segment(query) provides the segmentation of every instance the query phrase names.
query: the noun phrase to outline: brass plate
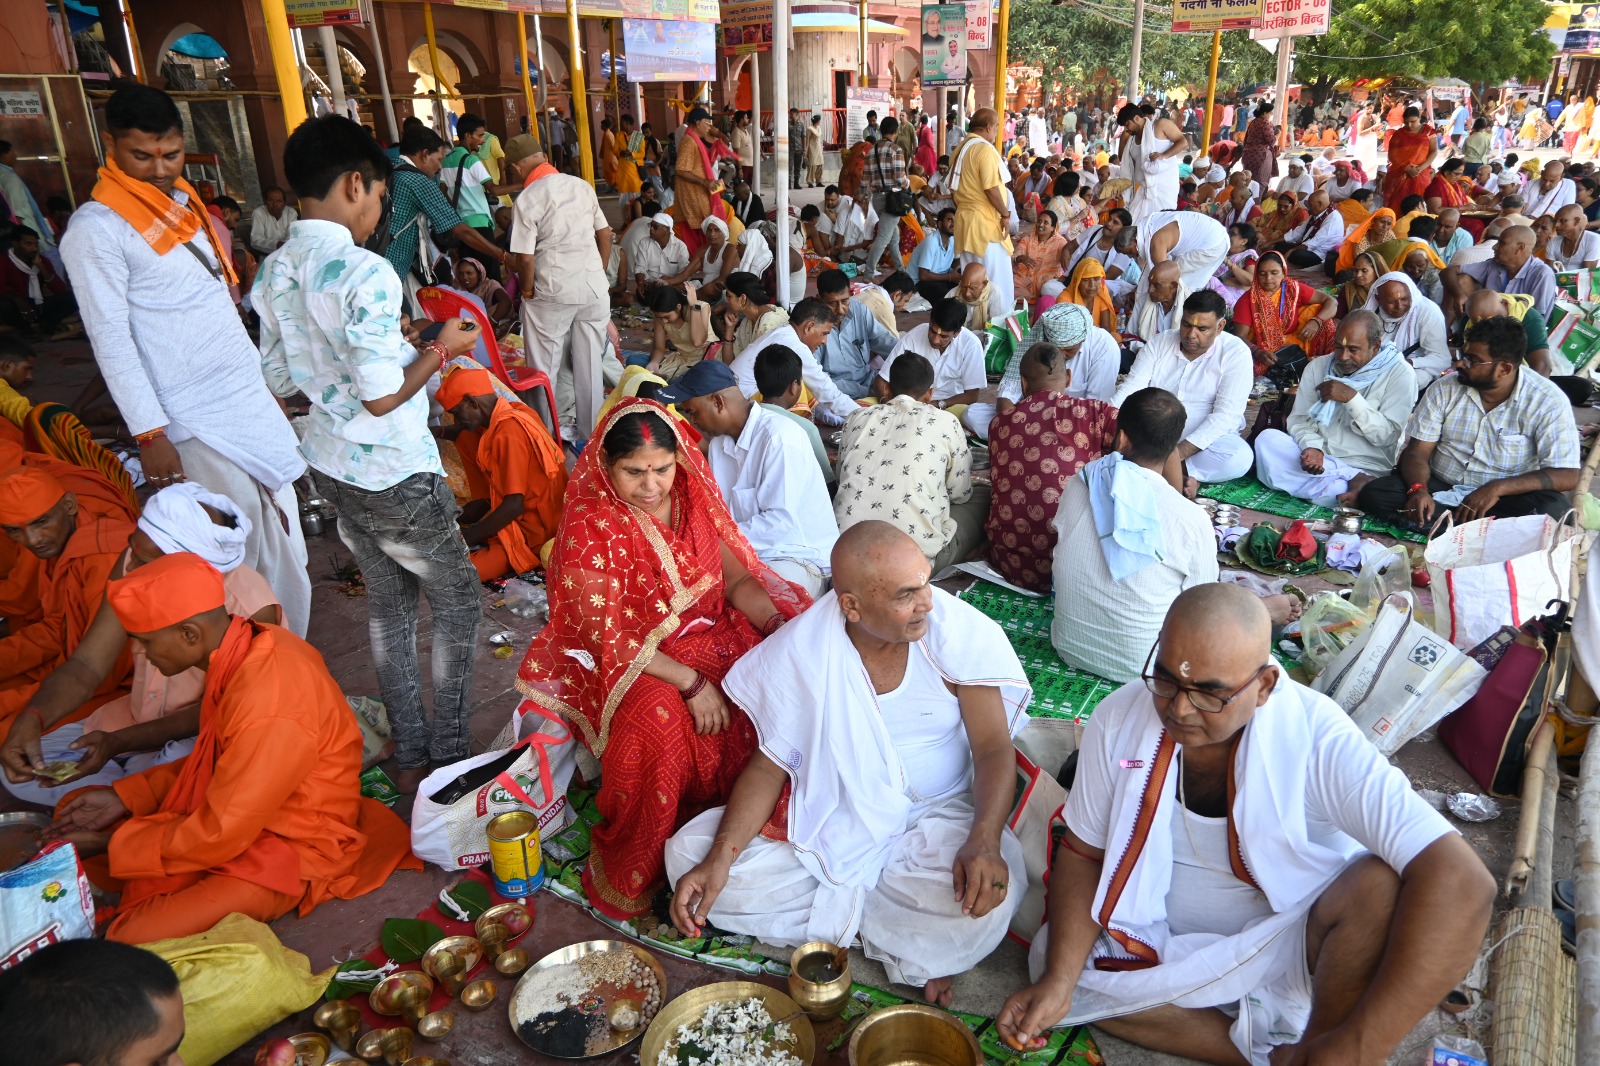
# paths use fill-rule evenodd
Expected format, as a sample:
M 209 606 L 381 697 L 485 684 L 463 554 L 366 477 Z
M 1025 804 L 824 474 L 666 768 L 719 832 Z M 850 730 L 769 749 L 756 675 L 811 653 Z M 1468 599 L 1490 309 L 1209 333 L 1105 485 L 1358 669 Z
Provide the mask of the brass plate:
M 658 985 L 661 1000 L 665 1004 L 667 997 L 667 984 L 664 971 L 660 963 L 650 952 L 639 946 L 627 942 L 611 940 L 596 940 L 574 944 L 546 955 L 527 969 L 514 987 L 508 1001 L 508 1013 L 512 1030 L 522 1042 L 537 1052 L 554 1058 L 585 1059 L 608 1054 L 639 1039 L 644 1027 L 628 1033 L 611 1032 L 611 1039 L 594 1052 L 573 1056 L 560 1056 L 527 1041 L 520 1032 L 520 1025 L 525 1021 L 531 1021 L 532 1017 L 520 1017 L 517 1012 L 521 984 L 541 971 L 573 963 L 588 955 L 618 951 L 630 953 L 646 965 L 653 974 Z M 656 1017 L 665 1012 L 664 1007 Z
M 707 1007 L 715 1003 L 743 1001 L 754 997 L 762 1000 L 770 1016 L 776 1020 L 796 1015 L 787 1021 L 794 1035 L 793 1043 L 785 1048 L 800 1060 L 802 1066 L 810 1066 L 815 1053 L 815 1034 L 811 1023 L 792 998 L 778 989 L 754 981 L 734 981 L 714 984 L 692 989 L 666 1004 L 649 1026 L 640 1049 L 640 1066 L 653 1066 L 680 1026 L 694 1024 L 703 1016 Z

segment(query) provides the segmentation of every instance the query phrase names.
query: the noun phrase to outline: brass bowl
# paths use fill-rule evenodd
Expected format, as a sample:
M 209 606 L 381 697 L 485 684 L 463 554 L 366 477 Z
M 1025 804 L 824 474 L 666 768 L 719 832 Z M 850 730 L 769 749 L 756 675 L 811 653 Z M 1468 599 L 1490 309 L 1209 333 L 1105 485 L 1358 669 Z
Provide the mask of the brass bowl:
M 425 1056 L 417 1056 L 406 1060 L 401 1066 L 450 1066 L 449 1061 L 445 1059 Z
M 815 1035 L 810 1021 L 800 1013 L 799 1004 L 779 990 L 754 981 L 734 981 L 702 986 L 684 993 L 665 1005 L 657 1014 L 645 1033 L 639 1049 L 639 1062 L 653 1065 L 676 1036 L 679 1027 L 699 1022 L 707 1007 L 715 1003 L 745 1000 L 753 997 L 760 998 L 773 1020 L 795 1015 L 787 1021 L 793 1034 L 793 1042 L 786 1049 L 799 1059 L 801 1066 L 810 1066 L 816 1051 Z M 910 1056 L 902 1056 L 896 1061 L 906 1063 L 917 1061 Z M 982 1066 L 981 1058 L 975 1066 Z
M 791 956 L 791 973 L 788 979 L 789 995 L 814 1020 L 825 1020 L 837 1016 L 848 1001 L 852 981 L 847 950 L 828 942 L 812 942 L 797 948 Z
M 849 1066 L 891 1066 L 914 1062 L 920 1066 L 984 1066 L 984 1057 L 974 1034 L 954 1015 L 923 1004 L 904 1004 L 877 1011 L 866 1016 L 852 1034 L 848 1048 Z
M 512 976 L 520 973 L 528 967 L 530 960 L 528 953 L 525 949 L 516 948 L 504 952 L 497 957 L 494 964 L 496 971 L 503 975 Z
M 455 1022 L 455 1014 L 446 1008 L 424 1015 L 416 1024 L 416 1034 L 423 1039 L 430 1041 L 436 1041 L 441 1039 L 453 1029 Z
M 494 1003 L 498 994 L 497 984 L 486 978 L 481 978 L 471 982 L 463 988 L 460 997 L 462 1005 L 472 1011 L 482 1011 Z
M 497 924 L 504 926 L 506 930 L 505 944 L 514 943 L 530 929 L 533 923 L 532 913 L 524 902 L 507 902 L 490 907 L 476 920 L 475 929 L 480 939 L 484 939 L 486 927 Z
M 330 1054 L 331 1044 L 329 1037 L 321 1033 L 301 1033 L 287 1038 L 296 1050 L 295 1066 L 323 1066 Z
M 1364 513 L 1358 509 L 1347 507 L 1339 507 L 1334 510 L 1331 526 L 1333 533 L 1357 534 L 1361 532 Z
M 404 1027 L 384 1030 L 380 1042 L 383 1061 L 390 1066 L 398 1066 L 410 1058 L 414 1037 L 412 1029 Z
M 387 1030 L 375 1029 L 369 1031 L 361 1036 L 356 1043 L 354 1050 L 355 1055 L 360 1059 L 372 1062 L 380 1061 L 383 1056 L 382 1043 L 383 1035 Z
M 382 980 L 369 994 L 369 1002 L 375 1012 L 385 1016 L 402 1016 L 413 1024 L 428 1012 L 427 1005 L 434 989 L 434 979 L 422 971 L 400 971 Z
M 313 1016 L 313 1024 L 326 1031 L 333 1042 L 344 1051 L 349 1052 L 354 1049 L 361 1025 L 361 1016 L 358 1008 L 346 1000 L 340 999 L 326 1002 L 319 1006 Z
M 438 941 L 422 956 L 421 963 L 423 970 L 432 976 L 454 997 L 467 983 L 468 976 L 484 957 L 483 945 L 477 938 L 469 936 L 451 936 Z

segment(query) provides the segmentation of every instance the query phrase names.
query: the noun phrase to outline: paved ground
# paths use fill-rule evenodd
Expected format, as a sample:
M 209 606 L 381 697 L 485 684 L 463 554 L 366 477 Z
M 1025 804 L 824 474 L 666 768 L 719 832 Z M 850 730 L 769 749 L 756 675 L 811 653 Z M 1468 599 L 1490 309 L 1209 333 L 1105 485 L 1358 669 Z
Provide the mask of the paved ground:
M 366 951 L 375 943 L 383 918 L 416 914 L 453 878 L 433 869 L 396 875 L 381 891 L 358 900 L 327 903 L 306 919 L 290 917 L 273 924 L 286 944 L 306 954 L 316 970 Z M 316 589 L 309 640 L 324 654 L 331 671 L 348 694 L 379 694 L 368 651 L 365 601 L 341 593 L 335 574 L 351 557 L 331 532 L 310 540 L 310 571 Z M 472 734 L 481 749 L 500 731 L 517 699 L 512 686 L 518 662 L 536 625 L 496 605 L 498 597 L 486 592 L 484 621 L 472 690 Z M 453 1063 L 485 1066 L 543 1060 L 519 1044 L 504 1019 L 511 982 L 500 980 L 500 1002 L 483 1014 L 458 1013 L 458 1027 L 443 1043 L 417 1052 L 438 1055 Z M 1026 981 L 1021 949 L 1006 944 L 982 968 L 957 983 L 958 1007 L 992 1014 L 1006 995 Z M 33 399 L 72 402 L 91 374 L 92 360 L 85 342 L 39 345 L 40 359 Z M 576 907 L 544 894 L 537 897 L 537 916 L 528 944 L 535 956 L 578 941 L 607 936 L 609 932 Z M 1409 745 L 1396 760 L 1418 787 L 1447 792 L 1473 787 L 1464 772 L 1438 742 L 1424 739 Z M 1511 803 L 1498 821 L 1461 828 L 1498 877 L 1509 862 L 1517 806 Z M 735 976 L 703 965 L 664 959 L 671 993 Z M 1175 1062 L 1108 1039 L 1102 1045 L 1108 1062 L 1114 1065 Z M 503 631 L 511 631 L 515 656 L 496 659 L 489 637 Z M 273 1027 L 272 1035 L 285 1035 L 310 1029 L 309 1011 Z M 418 634 L 420 661 L 429 663 L 430 615 L 424 607 Z M 1572 852 L 1570 826 L 1563 826 L 1556 851 L 1560 865 L 1569 864 Z M 251 1062 L 258 1039 L 225 1060 L 230 1066 Z M 884 984 L 880 971 L 857 956 L 858 976 Z M 1438 1014 L 1417 1033 L 1420 1040 L 1448 1022 Z M 1396 1056 L 1394 1062 L 1420 1062 L 1426 1050 L 1420 1047 Z M 624 338 L 625 347 L 649 347 L 635 332 Z M 819 190 L 795 194 L 800 203 L 821 198 Z M 632 1061 L 626 1050 L 609 1057 L 608 1062 Z M 843 1055 L 819 1055 L 819 1062 L 844 1062 Z M 1469 986 L 1481 990 L 1487 985 L 1479 978 Z

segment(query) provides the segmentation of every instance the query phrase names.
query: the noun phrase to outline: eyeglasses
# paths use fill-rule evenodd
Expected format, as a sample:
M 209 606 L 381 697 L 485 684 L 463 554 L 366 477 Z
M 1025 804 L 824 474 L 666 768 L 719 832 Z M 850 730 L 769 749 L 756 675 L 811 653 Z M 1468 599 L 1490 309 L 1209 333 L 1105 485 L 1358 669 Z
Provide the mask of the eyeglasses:
M 1489 365 L 1495 361 L 1491 358 L 1479 360 L 1469 359 L 1465 354 L 1457 354 L 1452 362 L 1468 368 Z
M 1272 666 L 1271 662 L 1264 664 L 1253 673 L 1250 678 L 1231 694 L 1225 697 L 1213 692 L 1184 685 L 1168 678 L 1155 675 L 1150 671 L 1158 645 L 1152 647 L 1143 671 L 1140 676 L 1149 691 L 1158 699 L 1174 700 L 1181 691 L 1197 711 L 1210 714 L 1220 713 L 1230 704 L 1236 700 Z

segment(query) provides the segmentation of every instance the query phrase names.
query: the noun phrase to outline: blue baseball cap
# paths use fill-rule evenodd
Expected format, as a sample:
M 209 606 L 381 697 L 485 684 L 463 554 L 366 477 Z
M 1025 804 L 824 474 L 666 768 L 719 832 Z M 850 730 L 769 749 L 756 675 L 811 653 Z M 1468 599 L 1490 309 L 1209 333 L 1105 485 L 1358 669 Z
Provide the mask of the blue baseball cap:
M 675 405 L 690 399 L 709 395 L 737 386 L 737 379 L 729 366 L 716 358 L 701 360 L 665 388 L 657 392 L 655 399 L 662 404 Z

